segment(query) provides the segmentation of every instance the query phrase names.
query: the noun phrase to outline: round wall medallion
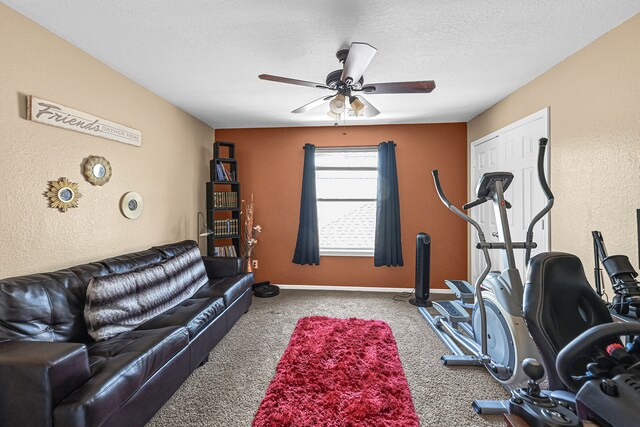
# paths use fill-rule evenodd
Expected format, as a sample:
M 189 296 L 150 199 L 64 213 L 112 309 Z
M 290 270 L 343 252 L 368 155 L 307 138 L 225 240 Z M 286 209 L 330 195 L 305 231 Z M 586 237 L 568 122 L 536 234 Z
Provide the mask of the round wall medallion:
M 129 192 L 124 194 L 121 200 L 121 210 L 124 216 L 130 219 L 135 219 L 141 215 L 143 208 L 143 200 L 141 196 L 136 192 Z
M 66 177 L 61 177 L 58 181 L 49 181 L 49 190 L 44 195 L 49 199 L 50 207 L 58 209 L 62 212 L 66 212 L 70 208 L 78 208 L 78 199 L 82 196 L 78 189 L 78 184 L 73 182 L 68 181 Z
M 105 184 L 110 180 L 112 173 L 112 169 L 108 160 L 103 157 L 97 156 L 90 156 L 85 160 L 83 168 L 83 174 L 88 182 L 94 185 L 101 186 Z

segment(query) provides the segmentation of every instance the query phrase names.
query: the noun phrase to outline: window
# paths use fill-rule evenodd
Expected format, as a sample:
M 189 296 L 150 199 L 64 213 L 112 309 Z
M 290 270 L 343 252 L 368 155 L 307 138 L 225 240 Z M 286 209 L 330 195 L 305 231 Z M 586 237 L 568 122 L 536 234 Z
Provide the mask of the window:
M 315 153 L 316 175 L 316 186 L 320 248 L 320 255 L 347 256 L 373 256 L 375 235 L 377 179 L 377 147 L 339 147 L 337 148 L 317 148 Z

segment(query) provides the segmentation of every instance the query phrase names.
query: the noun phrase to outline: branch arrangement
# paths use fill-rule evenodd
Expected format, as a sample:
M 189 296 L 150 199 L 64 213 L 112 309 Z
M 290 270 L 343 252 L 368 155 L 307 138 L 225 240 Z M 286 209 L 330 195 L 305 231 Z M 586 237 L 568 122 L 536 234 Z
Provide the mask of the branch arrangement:
M 254 206 L 253 195 L 252 193 L 250 202 L 246 202 L 242 199 L 242 210 L 241 214 L 244 214 L 242 245 L 241 249 L 242 251 L 242 257 L 251 258 L 254 247 L 258 242 L 258 238 L 262 230 L 260 225 L 253 225 L 254 217 Z

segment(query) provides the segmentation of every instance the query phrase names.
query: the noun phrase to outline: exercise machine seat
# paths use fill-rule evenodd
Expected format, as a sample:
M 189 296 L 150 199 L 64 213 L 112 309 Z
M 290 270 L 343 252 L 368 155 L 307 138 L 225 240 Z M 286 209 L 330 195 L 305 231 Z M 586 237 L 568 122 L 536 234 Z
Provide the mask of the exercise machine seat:
M 555 364 L 558 353 L 577 336 L 591 327 L 613 321 L 604 301 L 598 296 L 588 282 L 580 259 L 572 254 L 557 252 L 548 252 L 534 256 L 529 263 L 523 303 L 523 314 L 529 330 L 540 352 L 551 390 L 567 390 L 557 372 Z M 571 371 L 577 375 L 584 375 L 589 359 L 577 360 Z

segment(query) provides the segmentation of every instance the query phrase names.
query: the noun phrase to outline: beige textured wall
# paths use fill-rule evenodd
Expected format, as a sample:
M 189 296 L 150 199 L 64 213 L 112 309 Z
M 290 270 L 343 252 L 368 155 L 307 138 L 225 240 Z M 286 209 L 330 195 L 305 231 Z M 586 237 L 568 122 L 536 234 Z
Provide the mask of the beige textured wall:
M 588 279 L 592 281 L 593 256 L 590 231 L 597 229 L 602 231 L 609 253 L 628 255 L 636 267 L 638 258 L 636 238 L 635 210 L 640 207 L 640 52 L 637 45 L 640 39 L 640 13 L 606 34 L 470 121 L 468 125 L 468 138 L 470 142 L 550 105 L 551 186 L 557 201 L 551 213 L 552 250 L 572 252 L 580 257 L 586 269 Z
M 196 212 L 204 209 L 204 195 L 214 130 L 68 43 L 5 6 L 0 6 L 0 140 L 0 277 L 47 271 L 168 242 L 196 238 Z M 141 148 L 25 120 L 26 95 L 35 95 L 142 131 L 144 140 Z M 83 196 L 79 201 L 80 206 L 65 213 L 49 208 L 44 195 L 49 181 L 64 176 L 78 183 Z M 105 156 L 112 165 L 113 175 L 109 183 L 101 187 L 92 186 L 81 176 L 81 164 L 88 155 Z M 144 197 L 144 213 L 136 220 L 129 220 L 120 215 L 119 204 L 121 196 L 127 191 L 137 191 Z

